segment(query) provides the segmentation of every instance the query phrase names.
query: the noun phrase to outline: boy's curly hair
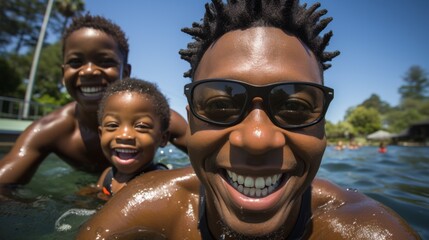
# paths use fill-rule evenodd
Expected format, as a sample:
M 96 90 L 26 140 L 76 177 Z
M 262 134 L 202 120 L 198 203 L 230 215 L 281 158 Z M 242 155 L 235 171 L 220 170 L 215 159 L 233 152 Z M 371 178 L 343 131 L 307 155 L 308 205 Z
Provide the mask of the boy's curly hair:
M 124 64 L 128 63 L 129 46 L 127 37 L 121 28 L 110 20 L 101 16 L 93 16 L 87 13 L 86 15 L 75 17 L 70 25 L 64 32 L 62 39 L 63 45 L 62 49 L 63 55 L 65 48 L 65 42 L 70 35 L 74 32 L 83 28 L 92 28 L 104 32 L 108 35 L 114 39 L 118 46 L 119 50 L 124 57 Z
M 143 80 L 135 78 L 125 78 L 120 81 L 116 81 L 109 85 L 106 90 L 100 103 L 98 111 L 98 122 L 101 126 L 102 119 L 104 112 L 105 106 L 108 98 L 113 95 L 123 92 L 137 93 L 143 95 L 147 95 L 151 99 L 154 106 L 155 111 L 156 115 L 160 118 L 161 124 L 161 130 L 164 131 L 169 128 L 170 118 L 170 109 L 167 98 L 161 93 L 156 84 Z
M 322 37 L 318 36 L 332 20 L 332 17 L 325 18 L 320 20 L 321 17 L 327 13 L 327 9 L 317 10 L 321 3 L 316 3 L 308 9 L 306 4 L 300 5 L 298 0 L 229 0 L 225 3 L 221 0 L 213 0 L 205 5 L 206 11 L 202 23 L 194 22 L 191 28 L 183 28 L 182 31 L 192 36 L 195 41 L 188 44 L 187 49 L 183 49 L 179 51 L 181 58 L 189 62 L 191 66 L 190 70 L 184 73 L 184 77 L 190 77 L 192 78 L 204 53 L 210 45 L 224 34 L 234 30 L 262 26 L 266 26 L 279 28 L 289 32 L 295 35 L 305 43 L 312 51 L 315 55 L 319 63 L 321 70 L 327 70 L 331 65 L 326 62 L 331 60 L 340 54 L 340 51 L 328 52 L 324 52 L 333 34 L 331 30 Z

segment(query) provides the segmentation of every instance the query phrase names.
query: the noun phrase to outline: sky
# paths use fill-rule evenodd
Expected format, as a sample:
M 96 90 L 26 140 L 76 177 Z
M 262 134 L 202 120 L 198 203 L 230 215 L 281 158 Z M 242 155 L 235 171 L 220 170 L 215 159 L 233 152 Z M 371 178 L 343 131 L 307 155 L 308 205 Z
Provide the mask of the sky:
M 429 0 L 390 0 L 386 1 L 376 0 L 365 0 L 353 1 L 349 0 L 335 1 L 321 1 L 322 6 L 334 20 L 328 25 L 327 30 L 332 30 L 334 34 L 327 49 L 329 51 L 339 50 L 342 54 L 331 62 L 333 66 L 324 73 L 325 85 L 335 89 L 335 97 L 325 118 L 334 123 L 342 121 L 347 108 L 356 106 L 374 94 L 393 106 L 399 105 L 400 97 L 397 89 L 405 83 L 403 78 L 411 66 L 418 65 L 429 74 Z M 193 22 L 199 22 L 203 16 L 205 0 L 158 0 L 154 1 L 142 0 L 85 0 L 86 10 L 93 15 L 100 15 L 110 19 L 115 23 L 121 26 L 129 39 L 130 49 L 129 62 L 132 66 L 132 76 L 154 82 L 169 99 L 170 107 L 180 113 L 186 119 L 186 99 L 183 93 L 183 85 L 190 82 L 190 78 L 184 78 L 183 73 L 189 69 L 189 63 L 179 58 L 178 50 L 185 48 L 192 38 L 180 30 L 184 27 L 190 27 Z M 317 1 L 309 0 L 300 2 L 311 4 Z

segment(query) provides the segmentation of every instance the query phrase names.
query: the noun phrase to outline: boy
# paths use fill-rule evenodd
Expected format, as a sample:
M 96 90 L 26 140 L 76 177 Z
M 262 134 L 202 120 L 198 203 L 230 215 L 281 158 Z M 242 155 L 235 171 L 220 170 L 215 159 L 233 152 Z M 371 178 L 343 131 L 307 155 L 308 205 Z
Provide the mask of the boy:
M 105 156 L 110 162 L 112 166 L 106 169 L 101 176 L 97 186 L 102 192 L 100 198 L 107 199 L 114 195 L 132 179 L 137 176 L 150 171 L 157 170 L 168 169 L 164 164 L 153 162 L 158 147 L 163 147 L 167 144 L 169 136 L 168 130 L 170 118 L 170 109 L 167 100 L 154 84 L 138 79 L 130 79 L 128 78 L 121 81 L 117 81 L 108 87 L 101 101 L 98 113 L 101 147 Z
M 40 164 L 50 153 L 54 153 L 76 169 L 94 173 L 101 173 L 110 164 L 101 151 L 98 131 L 97 114 L 98 104 L 106 87 L 111 83 L 131 75 L 131 66 L 128 62 L 128 56 L 129 48 L 126 36 L 119 26 L 100 16 L 86 15 L 75 19 L 66 31 L 63 37 L 63 51 L 64 63 L 62 67 L 63 73 L 63 83 L 75 101 L 32 123 L 20 136 L 11 150 L 0 162 L 0 184 L 24 184 L 29 182 Z M 171 111 L 170 141 L 182 151 L 186 151 L 186 122 L 177 112 Z
M 193 23 L 192 28 L 183 29 L 195 39 L 180 55 L 191 64 L 191 70 L 185 74 L 192 78 L 192 83 L 185 85 L 185 93 L 188 99 L 188 118 L 190 130 L 188 150 L 192 168 L 150 173 L 136 178 L 114 197 L 82 227 L 78 239 L 110 238 L 133 239 L 146 237 L 153 239 L 417 239 L 417 235 L 399 216 L 386 207 L 360 193 L 344 190 L 329 182 L 315 178 L 326 146 L 324 127 L 324 116 L 333 97 L 333 89 L 323 85 L 323 71 L 329 67 L 327 63 L 340 52 L 324 52 L 332 33 L 328 33 L 322 37 L 317 36 L 332 19 L 320 19 L 327 10 L 317 10 L 319 3 L 308 8 L 294 0 L 265 1 L 251 0 L 224 1 L 212 0 L 212 4 L 206 4 L 206 13 L 202 23 Z

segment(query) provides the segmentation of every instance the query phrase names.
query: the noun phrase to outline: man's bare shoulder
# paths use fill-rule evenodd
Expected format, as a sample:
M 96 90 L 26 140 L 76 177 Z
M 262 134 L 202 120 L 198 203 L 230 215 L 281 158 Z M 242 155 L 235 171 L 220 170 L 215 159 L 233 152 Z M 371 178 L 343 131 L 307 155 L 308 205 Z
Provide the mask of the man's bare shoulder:
M 346 190 L 328 181 L 320 179 L 314 179 L 312 186 L 312 199 L 313 229 L 312 236 L 325 236 L 329 238 L 342 239 L 350 239 L 354 238 L 361 239 L 419 239 L 418 235 L 414 232 L 411 228 L 399 215 L 389 208 L 359 192 L 352 190 Z

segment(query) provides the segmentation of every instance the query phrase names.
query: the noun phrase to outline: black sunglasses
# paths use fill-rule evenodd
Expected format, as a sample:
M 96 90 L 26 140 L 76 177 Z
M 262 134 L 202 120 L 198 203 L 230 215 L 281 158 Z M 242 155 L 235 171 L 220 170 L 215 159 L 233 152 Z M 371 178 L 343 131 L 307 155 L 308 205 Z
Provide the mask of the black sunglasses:
M 301 128 L 316 124 L 323 118 L 334 95 L 334 90 L 325 86 L 308 82 L 286 82 L 257 86 L 236 80 L 226 79 L 209 79 L 205 80 L 199 80 L 185 85 L 184 92 L 187 98 L 191 112 L 196 117 L 205 122 L 221 126 L 232 126 L 242 121 L 247 114 L 251 104 L 252 99 L 260 96 L 263 100 L 263 104 L 264 108 L 272 122 L 283 129 L 290 129 Z

